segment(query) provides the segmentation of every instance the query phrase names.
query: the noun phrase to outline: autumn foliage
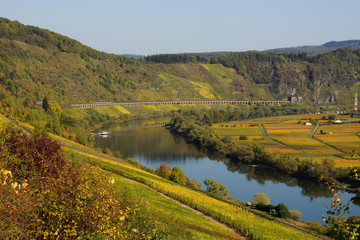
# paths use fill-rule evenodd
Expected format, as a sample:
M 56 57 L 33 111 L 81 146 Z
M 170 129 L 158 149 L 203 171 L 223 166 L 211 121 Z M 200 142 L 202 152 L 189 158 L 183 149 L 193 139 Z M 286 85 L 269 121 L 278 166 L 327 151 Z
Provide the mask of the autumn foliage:
M 114 180 L 97 168 L 80 163 L 72 163 L 65 158 L 59 144 L 44 136 L 32 136 L 15 129 L 7 129 L 0 133 L 0 231 L 3 239 L 73 239 L 77 238 L 94 239 L 140 239 L 146 229 L 139 229 L 137 224 L 140 208 L 136 202 L 130 202 L 116 192 L 113 186 Z

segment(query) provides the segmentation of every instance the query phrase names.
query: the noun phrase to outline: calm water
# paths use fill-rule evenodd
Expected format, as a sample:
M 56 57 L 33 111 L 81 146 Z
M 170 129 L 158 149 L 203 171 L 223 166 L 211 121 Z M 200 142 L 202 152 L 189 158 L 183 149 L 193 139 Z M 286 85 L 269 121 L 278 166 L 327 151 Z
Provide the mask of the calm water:
M 260 192 L 266 193 L 270 196 L 271 204 L 276 205 L 280 203 L 286 204 L 290 210 L 295 209 L 299 210 L 302 214 L 301 220 L 312 221 L 318 221 L 322 222 L 321 217 L 325 212 L 325 207 L 322 203 L 330 203 L 331 195 L 328 187 L 309 181 L 292 178 L 269 169 L 265 169 L 242 164 L 234 163 L 229 160 L 225 160 L 203 151 L 199 151 L 195 146 L 187 144 L 183 139 L 170 133 L 170 131 L 162 127 L 139 128 L 135 129 L 130 128 L 121 130 L 119 126 L 112 126 L 101 130 L 111 131 L 112 135 L 105 137 L 99 136 L 95 137 L 97 147 L 108 147 L 113 151 L 120 151 L 123 157 L 128 158 L 132 158 L 150 168 L 156 168 L 165 163 L 171 167 L 179 166 L 190 179 L 196 178 L 201 184 L 206 177 L 213 179 L 226 186 L 231 191 L 230 196 L 246 202 L 252 199 L 253 195 Z M 351 203 L 350 210 L 352 214 L 360 214 L 360 203 L 356 201 L 356 204 Z M 340 191 L 342 202 L 346 202 L 355 196 L 354 194 Z

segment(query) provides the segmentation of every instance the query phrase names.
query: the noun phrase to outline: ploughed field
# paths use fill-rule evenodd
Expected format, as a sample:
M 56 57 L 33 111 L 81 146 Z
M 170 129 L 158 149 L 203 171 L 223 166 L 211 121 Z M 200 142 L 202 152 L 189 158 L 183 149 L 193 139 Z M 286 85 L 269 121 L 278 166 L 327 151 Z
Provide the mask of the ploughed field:
M 283 155 L 295 158 L 304 159 L 311 159 L 320 163 L 324 159 L 333 159 L 338 167 L 360 166 L 360 124 L 334 124 L 334 120 L 328 120 L 330 114 L 302 114 L 304 115 L 278 116 L 240 121 L 228 122 L 214 124 L 210 127 L 217 135 L 228 138 L 231 137 L 231 139 L 242 145 L 252 144 L 256 143 L 264 145 L 267 150 L 278 157 Z M 340 115 L 335 118 L 347 119 L 351 120 L 348 116 Z M 311 121 L 312 125 L 305 125 Z

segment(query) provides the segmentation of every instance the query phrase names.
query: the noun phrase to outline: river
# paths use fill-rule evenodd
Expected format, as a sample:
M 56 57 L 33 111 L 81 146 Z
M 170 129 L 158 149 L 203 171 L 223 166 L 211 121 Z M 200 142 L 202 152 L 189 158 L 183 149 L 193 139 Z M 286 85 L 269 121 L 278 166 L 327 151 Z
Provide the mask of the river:
M 158 127 L 136 128 L 137 124 L 133 123 L 130 127 L 124 128 L 115 125 L 100 129 L 112 133 L 107 137 L 95 136 L 96 146 L 103 148 L 108 147 L 114 152 L 119 150 L 124 158 L 132 158 L 146 166 L 155 169 L 165 162 L 169 167 L 179 166 L 190 180 L 194 178 L 202 183 L 205 178 L 213 179 L 226 186 L 230 192 L 229 196 L 238 199 L 243 202 L 250 201 L 254 194 L 261 192 L 269 195 L 272 205 L 283 203 L 288 206 L 289 210 L 294 209 L 299 210 L 302 214 L 301 219 L 307 221 L 318 221 L 322 223 L 321 216 L 326 213 L 326 208 L 323 203 L 330 205 L 332 195 L 327 186 L 312 181 L 294 178 L 277 172 L 273 170 L 236 163 L 199 149 L 192 145 L 185 142 L 183 138 L 174 135 L 168 130 L 163 127 Z M 341 200 L 344 204 L 351 199 L 355 199 L 355 194 L 340 190 Z M 358 199 L 355 203 L 350 203 L 350 207 L 351 215 L 356 214 L 360 214 L 360 203 Z

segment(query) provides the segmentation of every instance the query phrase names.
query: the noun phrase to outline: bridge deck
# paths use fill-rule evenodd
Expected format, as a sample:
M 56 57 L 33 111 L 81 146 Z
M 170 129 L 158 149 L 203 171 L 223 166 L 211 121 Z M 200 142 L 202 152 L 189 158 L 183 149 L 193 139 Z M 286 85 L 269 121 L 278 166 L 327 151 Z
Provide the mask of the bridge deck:
M 248 101 L 226 100 L 178 100 L 176 101 L 153 101 L 131 102 L 99 102 L 87 104 L 71 104 L 71 106 L 83 108 L 96 108 L 108 106 L 114 106 L 119 105 L 119 106 L 142 105 L 164 105 L 185 104 L 207 104 L 211 105 L 216 104 L 240 104 L 251 105 L 255 104 L 260 105 L 270 105 L 279 104 L 290 103 L 290 101 L 281 100 L 261 101 Z

